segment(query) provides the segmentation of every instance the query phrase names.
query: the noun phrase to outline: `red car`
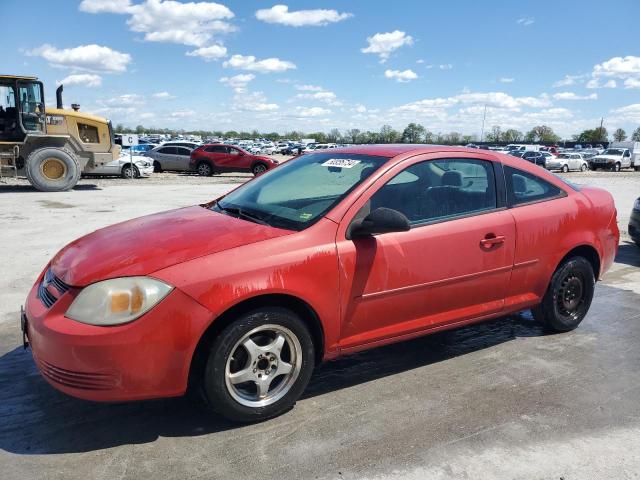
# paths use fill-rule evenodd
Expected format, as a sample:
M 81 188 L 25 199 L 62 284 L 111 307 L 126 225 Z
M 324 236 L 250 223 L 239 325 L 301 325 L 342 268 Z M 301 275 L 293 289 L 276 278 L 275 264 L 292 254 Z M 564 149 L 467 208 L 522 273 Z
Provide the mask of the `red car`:
M 191 152 L 190 163 L 190 169 L 197 171 L 199 175 L 206 176 L 210 176 L 216 173 L 229 172 L 251 172 L 257 176 L 277 166 L 278 162 L 270 157 L 254 155 L 236 146 L 221 144 L 207 144 L 198 147 Z
M 288 410 L 305 389 L 316 363 L 346 354 L 528 309 L 551 329 L 562 332 L 575 328 L 587 314 L 594 291 L 594 283 L 612 265 L 620 238 L 612 195 L 601 189 L 575 186 L 521 159 L 484 150 L 430 146 L 402 145 L 357 147 L 306 154 L 260 176 L 213 202 L 139 218 L 99 230 L 67 245 L 48 263 L 28 295 L 22 328 L 43 377 L 56 388 L 81 399 L 119 401 L 184 395 L 188 387 L 199 389 L 214 411 L 238 422 L 265 419 Z

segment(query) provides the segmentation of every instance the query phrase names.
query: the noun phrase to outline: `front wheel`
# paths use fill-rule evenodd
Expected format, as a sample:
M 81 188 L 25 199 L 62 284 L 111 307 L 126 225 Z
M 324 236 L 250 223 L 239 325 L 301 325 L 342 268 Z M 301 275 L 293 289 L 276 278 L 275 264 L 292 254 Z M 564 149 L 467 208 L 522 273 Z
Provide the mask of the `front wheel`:
M 308 384 L 314 367 L 314 346 L 310 333 L 301 319 L 295 313 L 283 308 L 274 307 L 255 310 L 244 315 L 223 330 L 212 343 L 204 372 L 203 387 L 205 399 L 212 410 L 233 421 L 244 422 L 260 421 L 282 414 L 293 406 Z
M 569 170 L 568 164 L 567 166 L 566 164 L 562 166 L 562 171 L 563 173 L 567 173 Z
M 32 186 L 41 191 L 48 192 L 64 191 L 72 189 L 77 183 L 80 177 L 81 171 L 77 160 L 73 152 L 65 148 L 51 147 L 46 147 L 31 152 L 26 161 L 26 176 Z
M 613 168 L 614 171 L 616 172 L 620 172 L 621 168 L 621 164 L 618 162 L 616 162 Z
M 532 310 L 534 317 L 556 332 L 565 332 L 575 329 L 587 314 L 593 297 L 595 282 L 593 269 L 590 262 L 583 257 L 576 256 L 567 260 L 560 265 L 554 274 L 541 304 Z
M 267 166 L 262 163 L 258 163 L 254 165 L 252 169 L 252 173 L 256 176 L 260 175 L 266 172 L 267 170 Z

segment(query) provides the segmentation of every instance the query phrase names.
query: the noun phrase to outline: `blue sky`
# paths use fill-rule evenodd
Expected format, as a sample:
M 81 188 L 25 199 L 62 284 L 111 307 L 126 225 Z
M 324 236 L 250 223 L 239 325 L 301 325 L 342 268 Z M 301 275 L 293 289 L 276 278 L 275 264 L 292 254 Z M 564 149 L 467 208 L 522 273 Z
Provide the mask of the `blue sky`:
M 376 130 L 386 123 L 400 129 L 413 120 L 436 132 L 458 131 L 479 136 L 485 104 L 487 108 L 486 127 L 516 128 L 525 131 L 536 125 L 547 124 L 564 137 L 598 125 L 602 115 L 610 132 L 621 126 L 629 132 L 640 125 L 640 42 L 638 38 L 639 0 L 587 1 L 470 1 L 384 1 L 370 0 L 316 2 L 298 1 L 281 4 L 260 1 L 188 2 L 153 0 L 30 1 L 29 10 L 42 22 L 25 29 L 25 22 L 11 21 L 5 28 L 1 66 L 3 73 L 33 74 L 45 80 L 47 103 L 53 105 L 55 84 L 65 81 L 65 103 L 81 103 L 82 109 L 109 117 L 115 123 L 189 129 L 286 131 L 294 129 L 308 131 L 355 128 Z M 2 0 L 3 18 L 23 19 L 25 4 L 23 0 Z

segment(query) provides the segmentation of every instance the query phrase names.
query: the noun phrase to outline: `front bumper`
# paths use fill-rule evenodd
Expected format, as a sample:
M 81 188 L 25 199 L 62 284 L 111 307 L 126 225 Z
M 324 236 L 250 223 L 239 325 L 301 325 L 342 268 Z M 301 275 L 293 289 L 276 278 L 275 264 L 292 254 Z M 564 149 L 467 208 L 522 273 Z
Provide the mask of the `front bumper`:
M 628 232 L 631 238 L 636 242 L 640 242 L 640 210 L 633 209 L 631 214 L 628 228 Z
M 140 174 L 141 177 L 149 177 L 153 174 L 154 170 L 154 169 L 153 165 L 148 166 L 146 167 L 138 165 L 136 165 Z
M 212 318 L 212 313 L 182 292 L 175 289 L 155 307 L 138 319 L 125 325 L 101 327 L 84 324 L 66 318 L 64 314 L 81 289 L 72 288 L 65 293 L 48 309 L 38 297 L 38 287 L 43 278 L 42 274 L 28 295 L 25 312 L 26 333 L 37 366 L 45 380 L 57 389 L 71 396 L 94 401 L 123 401 L 178 396 L 186 391 L 190 366 L 195 347 Z

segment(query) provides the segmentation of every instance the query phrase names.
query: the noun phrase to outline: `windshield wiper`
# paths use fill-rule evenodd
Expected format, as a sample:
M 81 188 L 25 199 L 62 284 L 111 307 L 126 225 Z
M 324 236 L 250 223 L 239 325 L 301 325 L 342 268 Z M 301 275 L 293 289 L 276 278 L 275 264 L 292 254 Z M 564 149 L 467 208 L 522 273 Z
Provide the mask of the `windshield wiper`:
M 220 205 L 220 203 L 217 203 L 217 207 L 221 210 L 229 214 L 238 218 L 243 218 L 258 224 L 269 226 L 271 226 L 269 223 L 257 216 L 244 211 L 238 207 L 229 207 Z

